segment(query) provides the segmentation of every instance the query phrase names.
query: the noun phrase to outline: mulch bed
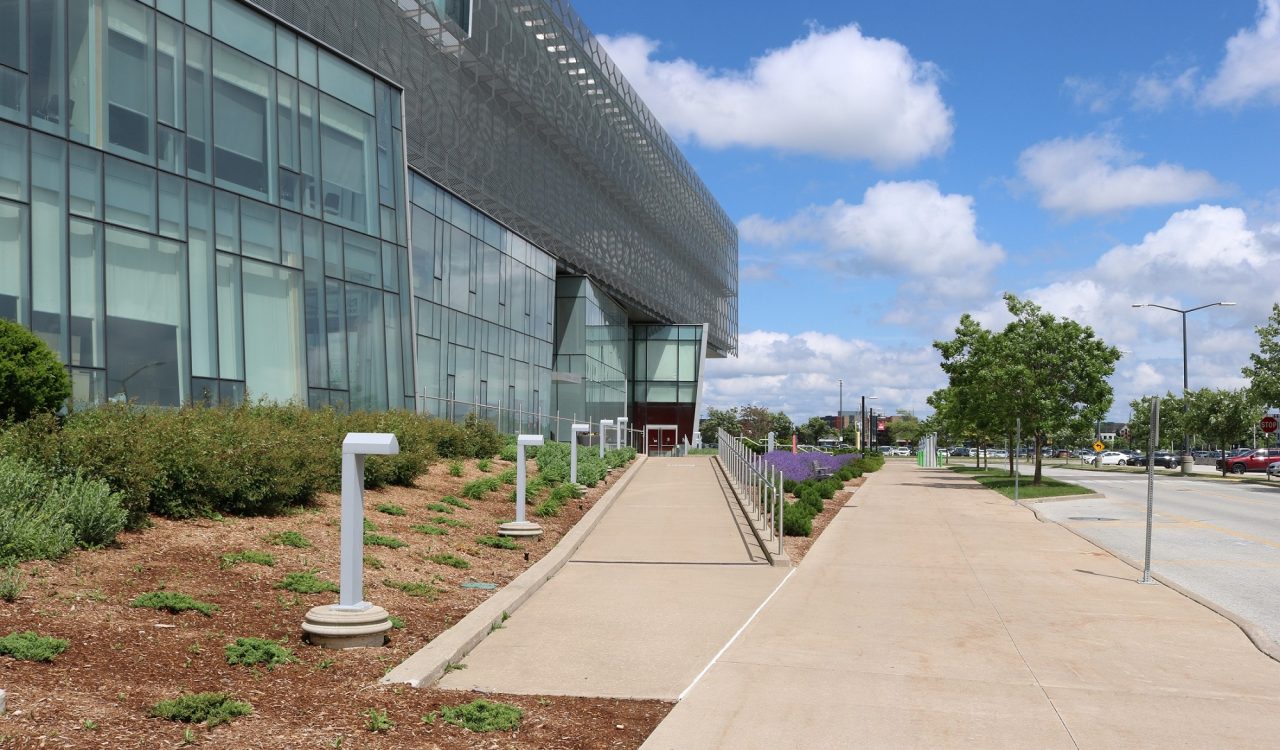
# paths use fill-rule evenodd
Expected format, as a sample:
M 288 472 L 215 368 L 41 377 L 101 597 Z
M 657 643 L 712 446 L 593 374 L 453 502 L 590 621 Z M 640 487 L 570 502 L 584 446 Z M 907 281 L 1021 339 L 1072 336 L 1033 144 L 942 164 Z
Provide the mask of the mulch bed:
M 865 477 L 861 477 L 845 483 L 844 489 L 835 493 L 833 499 L 824 503 L 824 509 L 812 519 L 812 531 L 808 537 L 784 536 L 783 545 L 793 565 L 799 564 L 825 529 L 854 494 L 855 490 L 865 482 Z
M 0 689 L 6 689 L 8 713 L 0 719 L 0 747 L 95 748 L 160 748 L 190 744 L 218 748 L 637 748 L 672 707 L 670 703 L 549 696 L 482 696 L 518 705 L 526 713 L 518 731 L 477 734 L 445 723 L 424 724 L 421 717 L 445 705 L 456 705 L 481 696 L 450 691 L 377 685 L 378 678 L 467 614 L 494 592 L 461 588 L 463 582 L 508 583 L 548 552 L 621 474 L 620 469 L 579 501 L 570 501 L 556 518 L 535 518 L 547 531 L 539 541 L 520 541 L 521 550 L 494 549 L 476 544 L 477 535 L 496 533 L 497 524 L 515 517 L 508 487 L 446 514 L 425 507 L 484 474 L 469 460 L 461 477 L 448 476 L 446 462 L 436 463 L 413 487 L 366 491 L 366 517 L 377 525 L 376 532 L 409 543 L 400 549 L 366 545 L 365 598 L 404 620 L 385 648 L 334 651 L 301 643 L 301 621 L 309 607 L 336 602 L 335 593 L 295 594 L 276 587 L 286 573 L 309 570 L 336 584 L 339 573 L 339 497 L 325 494 L 314 506 L 288 516 L 182 521 L 154 518 L 151 528 L 122 534 L 111 549 L 77 552 L 60 561 L 23 564 L 29 586 L 15 603 L 0 602 L 0 634 L 28 630 L 69 640 L 72 646 L 52 663 L 31 663 L 0 656 Z M 151 705 L 184 692 L 227 691 L 253 705 L 254 714 L 211 729 L 146 717 Z M 250 636 L 279 640 L 295 651 L 297 662 L 272 669 L 227 665 L 222 649 L 236 638 Z M 152 591 L 181 592 L 220 607 L 211 617 L 191 612 L 176 615 L 128 606 L 135 596 Z M 243 563 L 223 569 L 220 556 L 246 549 L 275 554 L 275 567 Z M 468 525 L 430 537 L 408 528 L 443 516 Z M 270 543 L 267 536 L 283 531 L 299 531 L 313 546 L 302 549 Z M 370 731 L 365 711 L 385 711 L 395 726 L 387 731 Z M 429 597 L 412 596 L 387 583 L 423 583 L 439 590 Z M 470 563 L 465 571 L 425 559 L 439 553 L 450 553 Z M 408 513 L 400 517 L 375 510 L 384 503 L 402 506 Z M 512 466 L 494 459 L 490 475 Z

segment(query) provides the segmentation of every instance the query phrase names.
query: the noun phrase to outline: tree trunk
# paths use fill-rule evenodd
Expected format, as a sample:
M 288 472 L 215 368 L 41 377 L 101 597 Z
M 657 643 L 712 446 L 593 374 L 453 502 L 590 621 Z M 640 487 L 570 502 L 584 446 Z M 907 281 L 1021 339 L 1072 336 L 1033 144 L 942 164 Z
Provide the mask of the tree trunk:
M 1035 457 L 1035 466 L 1033 480 L 1033 486 L 1037 486 L 1041 485 L 1042 479 L 1042 445 L 1043 435 L 1038 432 L 1034 434 Z
M 1011 478 L 1014 474 L 1014 465 L 1017 455 L 1017 446 L 1014 445 L 1014 435 L 1010 434 L 1007 434 L 1005 443 L 1013 449 L 1009 451 L 1009 474 Z

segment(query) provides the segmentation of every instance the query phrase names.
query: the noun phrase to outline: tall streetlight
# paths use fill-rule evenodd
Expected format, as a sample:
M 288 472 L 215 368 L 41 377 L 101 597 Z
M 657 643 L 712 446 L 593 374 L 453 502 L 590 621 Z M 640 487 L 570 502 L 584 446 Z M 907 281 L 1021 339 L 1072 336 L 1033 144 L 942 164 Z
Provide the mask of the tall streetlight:
M 1151 307 L 1158 308 L 1177 313 L 1182 316 L 1183 372 L 1183 390 L 1182 395 L 1184 415 L 1184 450 L 1181 460 L 1181 472 L 1185 475 L 1191 474 L 1194 461 L 1191 455 L 1189 426 L 1187 422 L 1189 409 L 1189 403 L 1187 399 L 1188 387 L 1187 325 L 1186 314 L 1215 306 L 1234 306 L 1236 302 L 1226 301 L 1220 301 L 1186 309 L 1181 309 L 1153 303 L 1132 303 L 1133 308 Z
M 861 403 L 860 419 L 862 423 L 860 433 L 860 448 L 864 455 L 869 444 L 867 433 L 870 428 L 870 421 L 867 414 L 866 405 L 866 400 L 878 400 L 877 396 L 862 396 Z
M 843 409 L 843 380 L 838 378 L 839 394 L 838 408 L 836 418 L 836 428 L 840 441 L 843 441 L 843 419 L 842 415 Z

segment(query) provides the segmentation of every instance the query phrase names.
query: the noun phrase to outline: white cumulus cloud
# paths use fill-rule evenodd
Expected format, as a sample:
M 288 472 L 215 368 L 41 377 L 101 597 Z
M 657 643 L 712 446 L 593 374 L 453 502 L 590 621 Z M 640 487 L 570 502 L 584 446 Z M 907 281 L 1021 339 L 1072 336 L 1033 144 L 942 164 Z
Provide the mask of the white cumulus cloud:
M 794 421 L 801 422 L 812 416 L 835 414 L 839 398 L 839 379 L 844 379 L 844 409 L 856 409 L 863 394 L 879 397 L 868 405 L 891 414 L 898 408 L 914 408 L 918 414 L 925 410 L 925 398 L 946 381 L 938 365 L 938 354 L 929 346 L 884 347 L 864 340 L 814 332 L 793 334 L 755 329 L 741 334 L 737 359 L 708 359 L 704 404 L 717 409 L 752 404 L 786 412 Z
M 740 70 L 713 70 L 686 59 L 656 60 L 659 43 L 638 34 L 599 38 L 615 63 L 665 127 L 677 138 L 688 138 L 712 148 L 742 146 L 849 159 L 866 159 L 882 167 L 903 166 L 947 151 L 953 131 L 952 113 L 940 94 L 937 69 L 932 64 L 915 60 L 905 46 L 893 40 L 864 36 L 855 24 L 833 29 L 814 28 L 787 47 L 767 51 Z
M 1202 98 L 1205 103 L 1215 106 L 1238 106 L 1256 99 L 1280 104 L 1280 0 L 1260 0 L 1256 26 L 1240 30 L 1227 42 L 1225 55 L 1213 78 L 1207 82 L 1202 91 Z
M 1137 207 L 1190 202 L 1222 193 L 1225 189 L 1210 173 L 1167 163 L 1147 166 L 1136 163 L 1141 154 L 1126 150 L 1115 137 L 1094 135 L 1078 139 L 1060 138 L 1032 145 L 1021 153 L 1018 164 L 1021 175 L 1039 194 L 1040 206 L 1066 217 L 1115 212 Z
M 785 259 L 859 277 L 869 274 L 905 278 L 893 307 L 885 314 L 886 322 L 909 324 L 924 319 L 935 319 L 939 306 L 956 305 L 982 297 L 989 288 L 989 274 L 1006 256 L 1000 245 L 980 240 L 972 196 L 942 193 L 935 183 L 927 181 L 880 182 L 866 190 L 859 204 L 840 200 L 828 205 L 810 206 L 783 220 L 751 215 L 738 223 L 742 243 L 783 249 Z M 819 253 L 797 252 L 797 248 L 820 247 Z

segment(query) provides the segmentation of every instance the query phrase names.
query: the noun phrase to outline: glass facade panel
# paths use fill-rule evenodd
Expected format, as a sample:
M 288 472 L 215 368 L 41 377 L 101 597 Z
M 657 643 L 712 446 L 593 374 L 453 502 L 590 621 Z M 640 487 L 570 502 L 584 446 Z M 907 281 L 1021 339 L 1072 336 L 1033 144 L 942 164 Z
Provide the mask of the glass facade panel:
M 106 256 L 106 285 L 107 394 L 110 399 L 175 406 L 185 402 L 189 386 L 189 375 L 187 365 L 188 337 L 186 323 L 187 298 L 184 248 L 179 243 L 160 240 L 141 233 L 108 227 L 105 234 Z
M 306 370 L 303 337 L 302 280 L 300 272 L 246 259 L 243 263 L 244 317 L 248 324 L 245 328 L 245 355 L 246 387 L 251 395 L 282 402 L 303 400 Z
M 0 316 L 20 321 L 45 339 L 72 370 L 76 397 L 176 405 L 195 392 L 206 403 L 236 403 L 247 394 L 375 409 L 403 405 L 413 377 L 405 218 L 401 207 L 403 162 L 382 164 L 392 179 L 379 181 L 378 139 L 394 144 L 399 136 L 400 93 L 381 81 L 375 114 L 373 76 L 325 51 L 322 75 L 316 47 L 237 0 L 46 0 L 0 0 L 0 115 L 18 122 L 0 122 Z

